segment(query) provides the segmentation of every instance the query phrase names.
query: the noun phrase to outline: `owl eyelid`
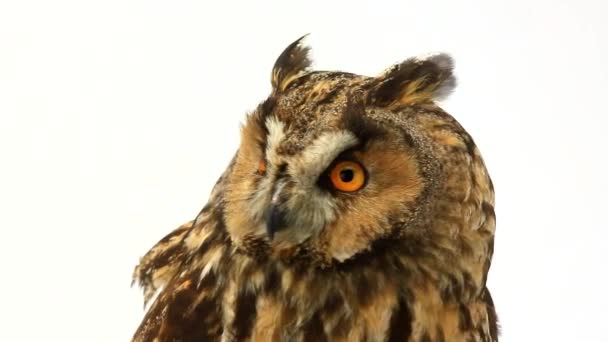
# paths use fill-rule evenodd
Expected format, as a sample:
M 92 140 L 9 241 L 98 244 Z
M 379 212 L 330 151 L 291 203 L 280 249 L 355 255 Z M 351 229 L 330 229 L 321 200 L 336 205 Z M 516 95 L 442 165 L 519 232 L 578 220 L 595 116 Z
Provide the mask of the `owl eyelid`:
M 355 152 L 360 152 L 360 143 L 354 146 L 346 149 L 338 154 L 333 160 L 321 174 L 321 176 L 325 174 L 329 174 L 332 168 L 336 166 L 339 162 L 346 161 L 357 163 L 364 166 L 364 162 L 362 162 L 355 156 Z M 364 167 L 363 168 L 365 171 L 367 177 L 367 172 Z
M 347 149 L 343 151 L 337 156 L 334 159 L 328 166 L 326 171 L 329 170 L 339 162 L 344 161 L 348 161 L 357 163 L 363 165 L 363 163 L 355 156 L 355 152 L 360 152 L 362 146 L 359 144 L 356 145 Z

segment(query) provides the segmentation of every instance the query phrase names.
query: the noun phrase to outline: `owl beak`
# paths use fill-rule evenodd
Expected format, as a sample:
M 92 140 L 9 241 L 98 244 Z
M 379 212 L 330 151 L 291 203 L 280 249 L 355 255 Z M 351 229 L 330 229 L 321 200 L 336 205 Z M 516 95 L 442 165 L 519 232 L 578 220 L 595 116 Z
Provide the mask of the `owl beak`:
M 285 213 L 282 208 L 282 204 L 280 200 L 280 196 L 284 183 L 279 183 L 275 189 L 272 197 L 270 205 L 266 213 L 266 231 L 270 240 L 272 240 L 276 232 L 280 231 L 281 229 L 285 227 Z
M 280 207 L 274 205 L 271 205 L 267 212 L 266 217 L 266 231 L 271 241 L 274 237 L 274 234 L 284 228 L 285 224 L 285 220 L 284 213 Z

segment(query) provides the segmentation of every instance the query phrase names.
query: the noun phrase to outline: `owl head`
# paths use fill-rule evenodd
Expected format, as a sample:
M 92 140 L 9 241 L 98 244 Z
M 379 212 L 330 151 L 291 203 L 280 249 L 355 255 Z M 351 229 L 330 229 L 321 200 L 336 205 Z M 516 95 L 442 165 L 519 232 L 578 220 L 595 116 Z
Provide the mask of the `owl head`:
M 285 264 L 296 263 L 314 267 L 334 267 L 389 251 L 412 257 L 413 262 L 428 262 L 452 268 L 455 259 L 473 260 L 471 273 L 482 275 L 490 263 L 494 226 L 492 185 L 478 150 L 469 135 L 452 117 L 435 104 L 436 100 L 444 98 L 456 87 L 452 59 L 443 53 L 424 58 L 412 58 L 391 67 L 374 78 L 343 72 L 310 70 L 309 50 L 299 39 L 288 46 L 278 58 L 272 71 L 272 93 L 248 116 L 242 129 L 241 144 L 227 175 L 225 202 L 225 225 L 236 248 L 253 256 L 272 259 Z

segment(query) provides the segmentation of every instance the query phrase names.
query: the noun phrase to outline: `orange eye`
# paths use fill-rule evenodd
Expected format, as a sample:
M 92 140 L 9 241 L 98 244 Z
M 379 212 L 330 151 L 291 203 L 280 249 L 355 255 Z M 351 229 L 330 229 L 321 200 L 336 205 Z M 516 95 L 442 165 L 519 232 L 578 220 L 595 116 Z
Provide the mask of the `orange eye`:
M 340 161 L 330 170 L 330 179 L 334 187 L 338 190 L 345 192 L 351 192 L 359 190 L 364 185 L 366 176 L 363 167 L 359 163 L 351 161 Z
M 266 163 L 263 159 L 259 161 L 258 167 L 258 171 L 260 174 L 264 174 L 266 171 Z

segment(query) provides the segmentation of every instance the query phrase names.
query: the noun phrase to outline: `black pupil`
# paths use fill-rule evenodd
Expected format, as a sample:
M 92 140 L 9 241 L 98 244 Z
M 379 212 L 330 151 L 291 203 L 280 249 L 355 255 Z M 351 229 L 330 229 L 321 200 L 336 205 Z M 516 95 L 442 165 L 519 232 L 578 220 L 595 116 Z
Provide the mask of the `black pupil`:
M 349 182 L 353 180 L 354 176 L 354 171 L 351 169 L 343 169 L 345 170 L 341 170 L 339 175 L 342 182 L 348 183 Z

